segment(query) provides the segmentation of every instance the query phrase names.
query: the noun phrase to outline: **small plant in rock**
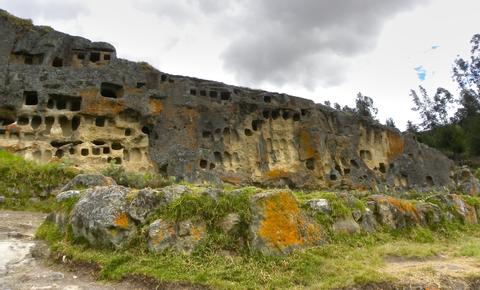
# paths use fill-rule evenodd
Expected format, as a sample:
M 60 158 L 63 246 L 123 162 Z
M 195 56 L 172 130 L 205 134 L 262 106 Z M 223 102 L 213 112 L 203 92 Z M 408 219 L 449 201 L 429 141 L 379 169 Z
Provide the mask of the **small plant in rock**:
M 143 188 L 147 187 L 156 188 L 163 187 L 172 184 L 171 180 L 166 178 L 159 174 L 155 173 L 137 173 L 128 171 L 123 167 L 112 162 L 102 171 L 102 175 L 108 176 L 112 178 L 120 185 L 135 188 Z

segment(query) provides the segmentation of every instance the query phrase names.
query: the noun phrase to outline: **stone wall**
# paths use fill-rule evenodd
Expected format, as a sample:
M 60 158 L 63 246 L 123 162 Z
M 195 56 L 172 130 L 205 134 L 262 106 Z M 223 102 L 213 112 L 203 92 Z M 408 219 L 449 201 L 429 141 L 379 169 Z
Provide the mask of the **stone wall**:
M 49 28 L 33 26 L 0 10 L 0 147 L 42 162 L 68 158 L 76 166 L 88 169 L 100 169 L 112 161 L 131 170 L 155 170 L 163 174 L 191 181 L 229 182 L 234 184 L 249 183 L 280 186 L 313 187 L 321 186 L 371 189 L 379 186 L 400 187 L 451 186 L 453 163 L 438 152 L 419 143 L 411 136 L 404 136 L 398 131 L 381 125 L 371 120 L 340 112 L 308 100 L 283 94 L 226 85 L 222 83 L 168 74 L 158 70 L 145 63 L 136 63 L 117 58 L 115 48 L 109 44 L 63 34 Z

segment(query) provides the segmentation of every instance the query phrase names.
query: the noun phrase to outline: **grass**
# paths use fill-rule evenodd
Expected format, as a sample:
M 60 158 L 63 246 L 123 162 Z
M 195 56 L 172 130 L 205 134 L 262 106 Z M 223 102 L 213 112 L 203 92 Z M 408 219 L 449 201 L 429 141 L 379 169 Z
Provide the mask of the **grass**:
M 222 255 L 217 251 L 199 250 L 188 256 L 173 252 L 166 252 L 159 254 L 150 253 L 144 246 L 132 245 L 124 250 L 94 249 L 83 244 L 75 243 L 69 235 L 63 236 L 53 224 L 43 223 L 36 236 L 47 240 L 54 251 L 71 259 L 100 265 L 100 278 L 108 280 L 118 280 L 132 274 L 139 274 L 154 278 L 163 282 L 176 282 L 189 283 L 207 286 L 217 289 L 275 289 L 296 288 L 331 289 L 371 283 L 395 282 L 395 278 L 385 274 L 382 270 L 388 262 L 388 258 L 417 259 L 437 258 L 439 255 L 453 257 L 467 257 L 477 259 L 480 263 L 480 225 L 451 224 L 442 226 L 443 231 L 433 230 L 419 227 L 392 231 L 384 231 L 371 234 L 359 234 L 352 236 L 342 236 L 332 237 L 331 242 L 308 250 L 296 251 L 289 256 L 263 256 L 252 251 L 231 255 Z
M 146 187 L 157 188 L 165 186 L 172 184 L 172 179 L 164 178 L 162 175 L 153 173 L 141 173 L 126 171 L 124 167 L 117 165 L 112 162 L 101 172 L 103 175 L 108 176 L 115 180 L 117 184 L 125 186 L 134 188 L 141 189 Z
M 77 174 L 77 171 L 62 163 L 39 164 L 34 162 L 27 161 L 20 157 L 5 151 L 0 150 L 0 195 L 6 197 L 5 203 L 0 204 L 0 208 L 4 208 L 20 210 L 28 210 L 49 212 L 54 204 L 54 199 L 49 195 L 52 191 L 62 186 Z

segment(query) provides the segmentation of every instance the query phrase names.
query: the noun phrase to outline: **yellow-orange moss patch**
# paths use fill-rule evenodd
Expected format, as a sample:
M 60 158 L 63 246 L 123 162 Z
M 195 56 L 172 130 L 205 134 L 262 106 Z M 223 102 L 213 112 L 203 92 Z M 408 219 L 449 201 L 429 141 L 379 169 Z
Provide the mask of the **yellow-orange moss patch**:
M 115 223 L 114 221 L 116 227 L 123 229 L 128 229 L 129 225 L 129 223 L 127 215 L 124 213 L 122 213 L 116 218 Z
M 411 202 L 404 200 L 394 198 L 389 196 L 384 199 L 387 202 L 393 206 L 401 212 L 407 214 L 411 217 L 418 221 L 420 220 L 420 216 L 415 205 Z
M 149 102 L 150 110 L 152 113 L 153 114 L 160 114 L 163 110 L 164 109 L 163 102 L 159 100 L 152 98 L 150 98 Z
M 206 228 L 204 224 L 199 224 L 201 225 L 193 225 L 190 230 L 190 233 L 193 238 L 197 241 L 201 240 L 204 236 L 206 231 Z
M 318 225 L 311 223 L 305 218 L 301 212 L 297 202 L 292 195 L 286 192 L 281 192 L 271 197 L 266 199 L 262 204 L 264 212 L 264 217 L 260 225 L 258 232 L 259 236 L 267 243 L 269 247 L 276 248 L 281 250 L 293 246 L 301 246 L 310 245 L 319 240 L 320 232 Z

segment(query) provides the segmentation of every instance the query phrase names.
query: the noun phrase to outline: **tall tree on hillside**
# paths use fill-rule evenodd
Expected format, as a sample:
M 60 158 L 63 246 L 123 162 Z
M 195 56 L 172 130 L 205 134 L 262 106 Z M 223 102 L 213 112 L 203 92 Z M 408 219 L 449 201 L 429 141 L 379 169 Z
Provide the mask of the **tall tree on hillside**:
M 436 92 L 433 98 L 430 98 L 425 88 L 419 85 L 420 96 L 415 90 L 411 90 L 410 94 L 412 97 L 415 105 L 412 110 L 419 112 L 422 122 L 420 125 L 424 130 L 429 130 L 448 123 L 448 109 L 450 105 L 454 102 L 454 98 L 452 94 L 447 90 L 443 88 L 439 87 Z
M 462 121 L 474 116 L 480 112 L 480 34 L 476 34 L 472 38 L 470 42 L 472 46 L 470 60 L 466 60 L 460 57 L 456 58 L 453 68 L 453 78 L 457 83 L 461 91 L 460 96 L 459 103 L 461 106 L 455 116 L 455 121 Z
M 396 128 L 395 122 L 394 122 L 393 118 L 390 118 L 386 119 L 386 126 L 393 128 Z
M 356 113 L 361 116 L 369 117 L 376 120 L 376 116 L 378 112 L 378 109 L 374 107 L 373 100 L 373 99 L 367 96 L 361 95 L 363 94 L 359 92 L 357 95 L 355 113 Z

